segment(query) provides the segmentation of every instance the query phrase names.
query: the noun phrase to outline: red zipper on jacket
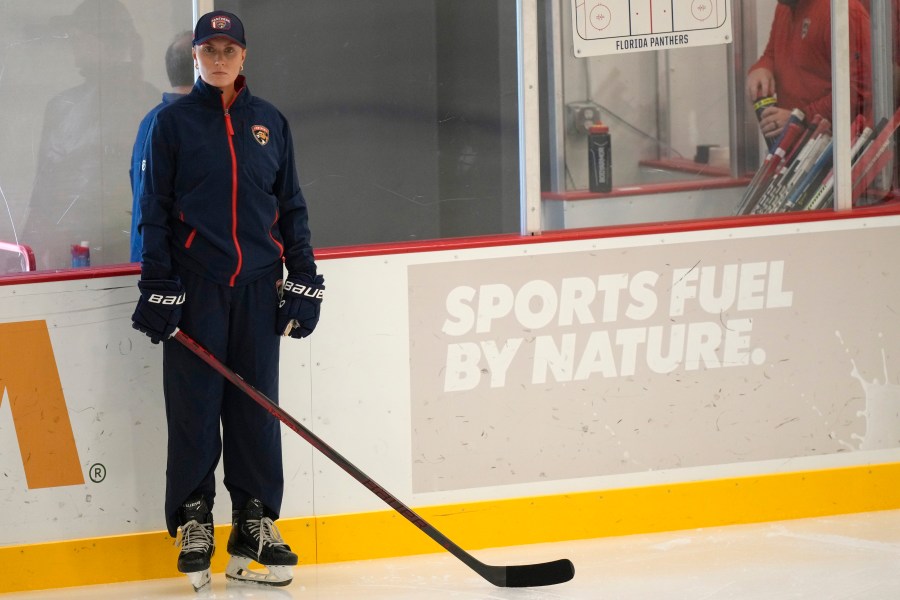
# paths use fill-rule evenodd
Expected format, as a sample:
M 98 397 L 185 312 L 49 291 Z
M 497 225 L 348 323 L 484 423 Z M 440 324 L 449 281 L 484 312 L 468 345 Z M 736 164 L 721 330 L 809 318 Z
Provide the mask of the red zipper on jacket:
M 234 131 L 230 113 L 230 108 L 242 90 L 238 90 L 231 102 L 227 106 L 223 96 L 224 115 L 231 157 L 232 169 L 232 196 L 231 200 L 232 218 L 232 237 L 235 247 L 237 255 L 237 263 L 236 268 L 229 281 L 229 285 L 233 287 L 242 267 L 242 252 L 238 237 L 238 216 L 237 212 L 238 190 L 238 171 L 237 158 L 233 141 Z

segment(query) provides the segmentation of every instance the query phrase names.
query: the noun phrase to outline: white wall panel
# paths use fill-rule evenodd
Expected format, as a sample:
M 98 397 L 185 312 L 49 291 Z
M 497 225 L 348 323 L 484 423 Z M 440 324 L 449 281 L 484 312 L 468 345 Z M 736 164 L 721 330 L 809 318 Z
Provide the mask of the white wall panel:
M 889 437 L 900 425 L 900 323 L 897 319 L 898 275 L 893 249 L 900 240 L 900 217 L 885 217 L 787 225 L 320 260 L 328 291 L 321 322 L 312 339 L 283 341 L 281 405 L 361 469 L 410 506 L 529 496 L 894 461 L 900 460 L 900 442 Z M 621 387 L 635 391 L 643 409 L 676 429 L 678 420 L 665 421 L 674 407 L 716 401 L 709 386 L 745 393 L 756 422 L 736 423 L 732 458 L 723 459 L 723 448 L 692 444 L 690 461 L 666 460 L 679 431 L 628 440 L 630 454 L 662 456 L 665 460 L 604 471 L 602 466 L 579 477 L 506 477 L 501 486 L 489 483 L 493 455 L 483 448 L 471 450 L 468 477 L 481 485 L 447 485 L 414 493 L 414 471 L 427 475 L 430 467 L 417 453 L 423 441 L 412 411 L 427 401 L 444 402 L 449 422 L 432 423 L 433 441 L 451 445 L 467 441 L 455 418 L 490 419 L 479 398 L 435 392 L 433 398 L 411 392 L 415 386 L 441 385 L 446 374 L 428 359 L 442 343 L 431 327 L 441 322 L 442 303 L 428 304 L 447 286 L 516 281 L 524 265 L 534 265 L 533 279 L 548 279 L 586 264 L 596 273 L 626 269 L 652 269 L 661 273 L 692 256 L 716 265 L 778 259 L 785 262 L 784 286 L 794 294 L 793 307 L 755 314 L 753 345 L 766 348 L 766 362 L 727 369 L 695 369 L 682 385 L 642 372 L 615 381 L 590 379 L 583 383 L 599 398 Z M 10 391 L 4 391 L 0 407 L 0 544 L 12 544 L 161 530 L 166 438 L 161 387 L 161 350 L 131 328 L 130 316 L 136 299 L 136 276 L 0 286 L 0 336 L 11 323 L 45 320 L 86 483 L 29 490 L 10 409 Z M 284 427 L 286 488 L 283 518 L 386 509 L 382 502 Z M 500 417 L 526 424 L 514 436 L 556 443 L 546 430 L 581 410 L 564 386 L 551 383 L 543 396 L 511 371 L 505 388 L 478 390 L 484 403 L 526 399 L 555 416 L 544 422 L 501 410 Z M 580 461 L 586 446 L 601 439 L 615 423 L 605 423 L 590 435 L 572 430 L 572 461 Z M 781 409 L 787 402 L 805 409 L 797 422 L 782 418 Z M 800 452 L 786 430 L 815 437 Z M 215 510 L 218 523 L 229 520 L 226 494 Z M 762 423 L 774 432 L 773 437 L 740 437 L 740 432 L 760 432 Z M 89 479 L 94 465 L 103 464 L 106 478 L 97 484 Z M 468 411 L 454 414 L 453 401 Z M 828 443 L 830 427 L 839 439 Z M 811 255 L 807 248 L 828 248 Z

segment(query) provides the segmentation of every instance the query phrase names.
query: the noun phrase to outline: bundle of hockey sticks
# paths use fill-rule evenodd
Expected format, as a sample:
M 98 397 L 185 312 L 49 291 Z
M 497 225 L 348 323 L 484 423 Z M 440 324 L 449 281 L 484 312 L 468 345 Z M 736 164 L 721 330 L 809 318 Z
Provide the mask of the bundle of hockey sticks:
M 795 109 L 781 135 L 748 186 L 735 214 L 765 214 L 794 211 L 823 209 L 832 205 L 834 192 L 833 159 L 834 151 L 830 122 L 818 115 L 807 122 L 802 111 Z M 852 203 L 858 205 L 874 180 L 894 158 L 894 135 L 900 123 L 900 109 L 890 118 L 883 118 L 875 128 L 866 126 L 864 118 L 860 117 L 853 123 L 851 157 Z

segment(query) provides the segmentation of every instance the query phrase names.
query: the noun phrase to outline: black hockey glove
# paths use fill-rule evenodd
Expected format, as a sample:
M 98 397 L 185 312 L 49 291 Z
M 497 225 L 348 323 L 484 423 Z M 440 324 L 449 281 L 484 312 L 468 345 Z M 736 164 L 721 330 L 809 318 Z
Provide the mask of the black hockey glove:
M 276 330 L 279 335 L 288 336 L 299 339 L 306 337 L 312 333 L 318 323 L 325 288 L 323 275 L 317 275 L 314 280 L 311 275 L 304 273 L 296 277 L 289 277 L 281 290 L 282 297 L 279 306 L 276 323 Z
M 142 332 L 149 336 L 153 344 L 157 344 L 167 339 L 173 335 L 180 319 L 185 296 L 180 280 L 140 280 L 137 285 L 142 293 L 132 317 L 133 328 Z

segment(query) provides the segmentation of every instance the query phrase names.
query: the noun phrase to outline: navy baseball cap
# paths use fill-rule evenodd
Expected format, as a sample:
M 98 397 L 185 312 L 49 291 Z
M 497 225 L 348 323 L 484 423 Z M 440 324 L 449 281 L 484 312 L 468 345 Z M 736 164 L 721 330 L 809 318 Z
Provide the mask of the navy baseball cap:
M 227 37 L 245 49 L 246 44 L 243 24 L 237 16 L 229 12 L 223 11 L 213 11 L 200 17 L 194 29 L 193 45 L 197 46 L 210 39 L 217 37 Z

